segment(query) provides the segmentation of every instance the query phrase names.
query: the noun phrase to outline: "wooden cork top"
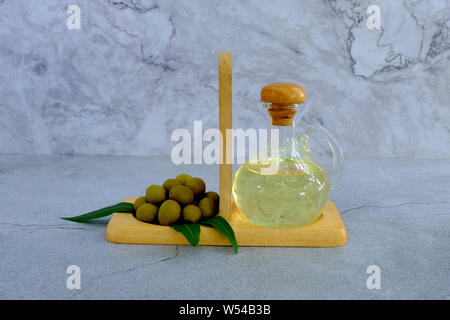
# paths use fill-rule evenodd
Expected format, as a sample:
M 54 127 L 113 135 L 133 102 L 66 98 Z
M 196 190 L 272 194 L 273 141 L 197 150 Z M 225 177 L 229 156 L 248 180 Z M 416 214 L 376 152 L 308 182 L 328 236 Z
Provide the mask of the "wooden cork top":
M 277 82 L 279 83 L 273 83 L 266 86 L 261 90 L 261 101 L 272 104 L 268 110 L 272 118 L 272 125 L 283 126 L 292 126 L 296 111 L 296 104 L 303 103 L 306 99 L 306 92 L 301 86 L 291 83 Z
M 306 93 L 304 89 L 300 86 L 296 84 L 290 83 L 279 82 L 277 83 L 273 83 L 266 86 L 261 90 L 261 100 L 264 102 L 280 105 L 289 105 L 303 103 L 306 98 Z

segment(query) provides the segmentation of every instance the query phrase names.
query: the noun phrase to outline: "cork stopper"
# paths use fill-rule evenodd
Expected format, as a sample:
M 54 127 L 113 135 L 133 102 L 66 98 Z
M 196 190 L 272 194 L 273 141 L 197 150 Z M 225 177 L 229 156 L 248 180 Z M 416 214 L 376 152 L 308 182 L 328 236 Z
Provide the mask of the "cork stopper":
M 281 126 L 292 126 L 297 111 L 296 109 L 296 105 L 304 102 L 306 98 L 306 92 L 301 86 L 290 83 L 279 82 L 277 83 L 273 83 L 266 86 L 261 90 L 261 100 L 264 102 L 269 104 L 268 112 L 272 118 L 272 125 Z

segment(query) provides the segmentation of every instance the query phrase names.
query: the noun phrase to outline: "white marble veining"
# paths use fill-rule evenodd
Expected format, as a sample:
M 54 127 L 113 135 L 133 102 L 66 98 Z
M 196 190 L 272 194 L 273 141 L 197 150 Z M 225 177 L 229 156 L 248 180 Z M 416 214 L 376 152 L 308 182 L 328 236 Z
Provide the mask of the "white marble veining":
M 55 0 L 0 0 L 0 153 L 111 154 L 165 155 L 171 150 L 170 134 L 176 128 L 192 128 L 194 120 L 203 119 L 205 128 L 217 126 L 217 53 L 222 50 L 234 52 L 234 100 L 235 126 L 260 128 L 267 126 L 267 118 L 259 102 L 259 91 L 265 84 L 276 81 L 291 81 L 303 85 L 309 97 L 297 122 L 301 128 L 309 124 L 323 124 L 341 140 L 347 154 L 375 157 L 450 157 L 450 0 L 411 1 L 372 0 L 368 1 L 255 1 L 239 1 Z M 81 30 L 68 30 L 66 7 L 76 3 L 81 9 Z M 381 8 L 381 30 L 368 30 L 366 9 L 373 3 Z

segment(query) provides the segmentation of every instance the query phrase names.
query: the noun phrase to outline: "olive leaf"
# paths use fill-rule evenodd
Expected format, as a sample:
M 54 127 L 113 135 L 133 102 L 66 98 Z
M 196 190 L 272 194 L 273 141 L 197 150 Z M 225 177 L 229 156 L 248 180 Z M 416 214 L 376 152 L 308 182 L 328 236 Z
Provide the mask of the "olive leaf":
M 222 216 L 217 216 L 209 219 L 199 221 L 199 223 L 177 224 L 171 225 L 172 228 L 178 232 L 182 233 L 191 246 L 195 247 L 198 245 L 200 238 L 200 230 L 201 232 L 200 224 L 212 226 L 226 237 L 230 242 L 236 254 L 238 251 L 238 246 L 233 229 L 227 221 Z M 121 202 L 115 205 L 106 207 L 77 216 L 71 217 L 61 217 L 61 219 L 76 222 L 86 222 L 90 220 L 107 216 L 117 212 L 123 212 L 134 213 L 135 209 L 133 203 Z
M 187 224 L 177 224 L 171 225 L 172 228 L 177 231 L 183 234 L 186 239 L 190 244 L 192 247 L 196 247 L 198 245 L 200 238 L 200 225 L 196 223 L 191 223 Z
M 94 219 L 107 216 L 112 214 L 116 212 L 126 212 L 130 213 L 134 212 L 134 206 L 132 203 L 122 202 L 115 205 L 96 210 L 82 215 L 71 217 L 61 217 L 61 220 L 62 219 L 75 222 L 86 222 L 92 219 Z
M 201 221 L 199 221 L 199 223 L 212 226 L 224 235 L 225 235 L 230 242 L 233 247 L 235 253 L 237 254 L 238 250 L 238 246 L 233 229 L 230 225 L 224 218 L 220 216 L 216 216 L 216 217 L 211 218 Z

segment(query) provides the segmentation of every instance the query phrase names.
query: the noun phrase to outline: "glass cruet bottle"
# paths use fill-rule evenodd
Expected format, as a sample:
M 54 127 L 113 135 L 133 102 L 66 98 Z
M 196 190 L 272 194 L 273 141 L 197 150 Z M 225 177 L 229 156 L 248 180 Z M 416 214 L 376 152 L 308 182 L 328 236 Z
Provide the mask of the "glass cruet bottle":
M 328 200 L 330 190 L 336 186 L 342 174 L 345 163 L 342 148 L 336 139 L 324 128 L 320 126 L 314 126 L 307 129 L 302 136 L 296 132 L 294 119 L 299 105 L 305 101 L 306 97 L 305 91 L 301 86 L 290 83 L 273 83 L 264 87 L 261 92 L 261 98 L 271 117 L 270 144 L 270 156 L 263 158 L 249 160 L 239 168 L 234 177 L 232 190 L 234 200 L 243 218 L 256 225 L 275 227 L 289 227 L 307 225 L 312 223 L 317 219 Z M 331 166 L 327 173 L 313 157 L 308 142 L 311 136 L 316 134 L 321 135 L 326 141 L 331 151 Z

